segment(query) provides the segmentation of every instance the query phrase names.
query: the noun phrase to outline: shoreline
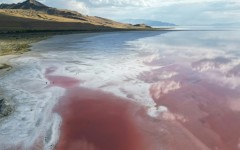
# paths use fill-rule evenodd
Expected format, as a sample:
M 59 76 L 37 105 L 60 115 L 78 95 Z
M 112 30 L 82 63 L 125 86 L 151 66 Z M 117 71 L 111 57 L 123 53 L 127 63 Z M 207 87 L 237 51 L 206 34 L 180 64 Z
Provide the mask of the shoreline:
M 49 38 L 55 34 L 31 33 L 22 33 L 18 34 L 14 33 L 16 34 L 0 34 L 0 78 L 1 78 L 9 74 L 17 68 L 8 60 L 18 57 L 23 54 L 30 51 L 31 45 L 32 44 L 46 39 Z M 5 93 L 3 89 L 0 89 L 0 122 L 1 122 L 9 117 L 15 110 L 15 105 L 12 101 L 10 97 Z
M 91 30 L 92 31 L 64 31 L 54 32 L 56 31 L 48 32 L 32 32 L 4 33 L 0 33 L 0 59 L 1 57 L 0 64 L 0 77 L 2 77 L 10 73 L 10 71 L 11 71 L 17 68 L 16 67 L 8 61 L 13 58 L 18 57 L 26 53 L 31 51 L 32 44 L 45 40 L 52 37 L 52 36 L 63 35 L 73 34 L 96 33 L 113 32 L 117 32 L 116 30 L 114 31 L 95 31 Z M 10 98 L 5 95 L 3 90 L 0 89 L 0 121 L 5 118 L 12 115 L 11 114 L 14 110 L 14 104 L 10 104 Z M 146 30 L 123 30 L 124 32 L 141 31 L 148 31 Z M 11 108 L 9 112 L 8 110 L 6 114 L 5 112 L 10 108 Z
M 41 41 L 50 37 L 54 35 L 53 33 L 49 34 L 51 33 L 12 33 L 10 34 L 0 34 L 0 56 L 15 55 L 23 54 L 24 53 L 30 51 L 31 45 L 32 44 Z
M 13 55 L 18 55 L 30 51 L 31 45 L 32 44 L 49 38 L 56 35 L 62 35 L 73 34 L 80 33 L 78 34 L 85 33 L 96 33 L 115 32 L 120 32 L 118 31 L 124 32 L 143 31 L 143 32 L 148 31 L 172 31 L 168 28 L 153 28 L 149 29 L 124 29 L 104 30 L 50 30 L 52 31 L 44 30 L 36 30 L 16 31 L 11 31 L 1 32 L 0 30 L 0 56 Z
M 23 30 L 10 30 L 6 31 L 8 30 L 2 31 L 0 29 L 0 35 L 8 34 L 25 33 L 66 33 L 70 32 L 87 33 L 93 33 L 97 32 L 95 33 L 102 32 L 110 32 L 127 31 L 157 31 L 173 29 L 174 28 L 129 28 L 129 29 L 127 28 L 123 29 L 125 28 L 121 28 L 117 29 L 119 28 L 113 29 L 115 28 L 112 28 L 108 29 L 88 29 L 90 30 L 85 29 L 81 30 L 77 29 L 76 30 L 72 29 L 68 30 L 69 29 L 63 30 L 27 30 L 29 29 Z
M 146 28 L 142 29 L 112 29 L 108 30 L 104 29 L 103 30 L 99 29 L 93 30 L 29 30 L 19 31 L 21 30 L 15 31 L 8 31 L 4 32 L 0 31 L 0 58 L 1 56 L 14 55 L 20 55 L 26 52 L 29 52 L 32 44 L 45 40 L 53 36 L 58 35 L 78 34 L 87 33 L 96 33 L 117 32 L 136 32 L 161 31 L 179 31 L 172 28 Z M 178 30 L 181 31 L 183 30 Z M 1 66 L 1 61 L 0 64 Z

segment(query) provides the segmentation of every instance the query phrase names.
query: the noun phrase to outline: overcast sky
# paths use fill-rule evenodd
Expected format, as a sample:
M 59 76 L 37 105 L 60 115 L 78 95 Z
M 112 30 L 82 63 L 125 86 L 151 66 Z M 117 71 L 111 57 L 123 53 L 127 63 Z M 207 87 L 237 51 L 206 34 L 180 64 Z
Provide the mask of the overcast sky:
M 240 26 L 240 0 L 38 0 L 41 2 L 49 6 L 54 7 L 75 10 L 85 14 L 97 16 L 105 17 L 116 20 L 129 19 L 129 18 L 136 19 L 145 19 L 158 20 L 162 21 L 169 22 L 181 25 L 197 25 L 223 23 L 235 23 L 237 22 Z M 24 0 L 0 0 L 0 3 L 5 3 L 20 2 Z

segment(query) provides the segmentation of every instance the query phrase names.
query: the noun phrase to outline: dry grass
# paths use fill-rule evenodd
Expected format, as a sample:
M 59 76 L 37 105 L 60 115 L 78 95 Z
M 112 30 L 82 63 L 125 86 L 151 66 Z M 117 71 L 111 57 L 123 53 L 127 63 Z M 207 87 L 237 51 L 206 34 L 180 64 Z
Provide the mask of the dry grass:
M 52 15 L 50 15 L 44 12 L 40 11 L 31 10 L 13 9 L 3 9 L 1 10 L 0 11 L 0 19 L 5 22 L 2 22 L 4 23 L 0 25 L 0 28 L 7 30 L 7 25 L 10 25 L 12 30 L 21 29 L 28 29 L 29 31 L 29 28 L 40 29 L 40 30 L 45 29 L 45 30 L 49 28 L 51 30 L 55 29 L 66 30 L 83 30 L 102 29 L 140 29 L 144 27 L 137 27 L 129 24 L 125 24 L 117 22 L 111 20 L 98 17 L 90 16 L 86 16 L 82 15 L 77 19 L 73 19 L 60 16 Z
M 75 22 L 64 22 L 50 21 L 42 20 L 32 19 L 21 17 L 11 16 L 3 14 L 0 13 L 0 18 L 1 22 L 0 27 L 0 32 L 3 31 L 1 32 L 26 31 L 67 31 L 72 30 L 85 31 L 104 30 L 113 30 L 113 28 L 108 26 L 98 25 L 93 24 L 89 23 Z
M 57 16 L 49 15 L 45 13 L 40 11 L 30 10 L 11 9 L 3 9 L 1 10 L 0 8 L 0 13 L 6 15 L 18 17 L 31 19 L 42 20 L 48 21 L 65 22 L 82 22 L 84 21 L 74 19 L 66 18 L 59 16 Z
M 100 31 L 104 31 L 127 30 L 137 30 L 141 29 L 145 30 L 147 28 L 132 26 L 133 25 L 119 23 L 111 20 L 98 17 L 79 15 L 77 19 L 66 18 L 61 16 L 51 15 L 41 11 L 30 10 L 14 9 L 0 9 L 0 21 L 1 19 L 0 28 L 0 33 L 19 32 L 26 32 L 31 31 L 29 32 L 58 31 L 89 31 L 93 32 Z M 0 34 L 0 56 L 2 55 L 17 54 L 21 54 L 29 50 L 31 43 L 36 42 L 45 38 L 53 33 L 39 33 L 37 34 L 20 34 L 14 35 L 12 34 L 8 35 L 4 34 Z
M 32 19 L 48 21 L 65 22 L 71 22 L 86 23 L 90 23 L 96 25 L 102 25 L 120 27 L 126 28 L 124 27 L 131 27 L 131 25 L 121 23 L 117 22 L 111 20 L 98 17 L 90 16 L 81 16 L 81 18 L 79 19 L 73 19 L 60 16 L 52 15 L 47 14 L 41 11 L 30 10 L 14 9 L 2 9 L 1 11 L 0 9 L 0 14 L 1 14 L 18 17 Z

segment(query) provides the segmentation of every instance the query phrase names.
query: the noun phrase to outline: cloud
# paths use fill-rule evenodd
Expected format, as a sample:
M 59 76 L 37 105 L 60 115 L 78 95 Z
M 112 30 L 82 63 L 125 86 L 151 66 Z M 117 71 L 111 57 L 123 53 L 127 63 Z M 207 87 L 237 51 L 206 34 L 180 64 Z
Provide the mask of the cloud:
M 45 4 L 46 5 L 53 7 L 55 7 L 63 9 L 67 9 L 77 11 L 83 13 L 88 13 L 88 8 L 85 3 L 77 0 L 37 0 L 40 2 Z M 4 0 L 0 0 L 0 3 L 9 3 L 7 4 L 13 3 L 17 3 L 25 1 L 23 0 L 7 0 L 9 1 Z
M 109 5 L 114 6 L 151 6 L 153 0 L 134 0 L 136 1 L 128 0 L 89 0 L 89 1 L 92 5 L 103 6 Z
M 22 0 L 7 0 L 9 1 L 4 0 L 0 0 L 0 3 L 15 3 L 22 2 Z
M 206 24 L 211 25 L 211 24 L 228 23 L 237 23 L 240 18 L 239 11 L 240 5 L 240 1 L 234 1 L 228 0 L 230 1 L 216 0 L 199 0 L 198 2 L 190 0 L 178 0 L 180 1 L 172 0 L 167 1 L 159 0 L 150 0 L 146 1 L 140 0 L 135 1 L 125 0 L 98 0 L 93 2 L 93 0 L 86 3 L 89 7 L 90 15 L 99 15 L 121 21 L 121 19 L 131 18 L 136 19 L 148 19 L 164 21 L 174 23 L 181 25 L 202 25 Z
M 157 20 L 175 23 L 181 25 L 195 25 L 227 23 L 238 23 L 240 26 L 240 10 L 240 0 L 200 0 L 196 1 L 192 0 L 136 0 L 74 0 L 38 0 L 42 2 L 47 5 L 63 9 L 69 9 L 81 12 L 90 15 L 104 17 L 121 21 L 120 20 L 128 18 L 139 19 L 148 19 Z M 19 2 L 23 0 L 0 0 L 0 3 L 6 3 Z
M 55 7 L 63 9 L 67 9 L 77 11 L 83 13 L 88 13 L 88 9 L 87 5 L 83 2 L 82 2 L 75 0 L 50 0 L 52 1 L 48 0 L 44 0 L 46 1 L 41 1 L 45 4 L 52 7 Z
M 163 0 L 133 0 L 135 1 L 129 0 L 85 0 L 83 1 L 89 4 L 89 3 L 96 6 L 104 6 L 108 5 L 115 6 L 137 6 L 150 7 L 154 7 L 169 6 L 177 4 L 193 4 L 210 3 L 223 3 L 227 1 L 221 0 L 201 0 L 197 1 L 189 0 L 167 0 L 169 1 Z M 236 4 L 240 4 L 240 2 L 236 0 L 229 0 L 228 3 Z

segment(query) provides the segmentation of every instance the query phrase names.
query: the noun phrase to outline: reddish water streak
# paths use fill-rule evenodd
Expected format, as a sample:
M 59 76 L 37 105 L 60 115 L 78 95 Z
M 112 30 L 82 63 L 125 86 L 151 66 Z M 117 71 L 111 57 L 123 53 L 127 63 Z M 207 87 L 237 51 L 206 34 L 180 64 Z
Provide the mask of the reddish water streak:
M 76 87 L 76 85 L 81 81 L 68 77 L 62 77 L 46 75 L 46 76 L 53 85 L 62 87 L 66 89 L 65 96 L 62 97 L 59 103 L 55 108 L 54 111 L 60 114 L 63 120 L 60 130 L 60 138 L 54 150 L 160 150 L 158 149 L 175 150 L 181 149 L 188 150 L 215 150 L 214 145 L 221 146 L 221 134 L 217 135 L 212 132 L 216 130 L 205 129 L 201 128 L 201 121 L 206 122 L 212 125 L 210 121 L 202 120 L 196 116 L 196 109 L 195 105 L 185 106 L 186 103 L 182 103 L 183 99 L 179 95 L 175 95 L 168 100 L 169 101 L 155 100 L 159 104 L 165 104 L 174 112 L 181 113 L 188 118 L 190 122 L 182 125 L 178 120 L 166 119 L 160 115 L 156 118 L 152 118 L 147 115 L 145 109 L 129 100 L 117 97 L 113 95 L 102 92 Z M 42 140 L 38 139 L 34 144 L 29 150 L 43 149 L 43 145 Z M 178 102 L 170 101 L 176 98 L 182 100 Z M 203 136 L 198 134 L 203 132 Z M 185 89 L 183 90 L 190 91 L 189 89 Z M 129 91 L 123 91 L 127 93 Z M 184 93 L 183 91 L 179 93 Z
M 152 118 L 147 115 L 145 109 L 126 99 L 120 98 L 113 95 L 98 91 L 75 87 L 65 87 L 67 90 L 64 97 L 62 97 L 59 103 L 54 110 L 55 111 L 60 114 L 63 120 L 60 131 L 61 131 L 59 140 L 55 150 L 134 150 L 151 150 L 168 149 L 175 150 L 179 149 L 190 150 L 210 150 L 200 141 L 191 134 L 191 133 L 175 120 L 167 120 L 160 117 L 156 118 Z
M 62 76 L 52 76 L 49 75 L 45 77 L 50 81 L 50 86 L 58 86 L 63 88 L 67 88 L 75 86 L 79 84 L 80 82 L 81 81 L 73 78 Z
M 69 77 L 63 76 L 49 75 L 52 73 L 56 71 L 58 69 L 55 67 L 50 67 L 46 69 L 45 73 L 45 77 L 50 81 L 50 85 L 48 86 L 56 86 L 64 88 L 67 88 L 72 87 L 78 85 L 81 81 L 77 79 Z
M 63 120 L 61 127 L 61 134 L 59 142 L 57 145 L 56 150 L 144 150 L 148 149 L 140 130 L 139 126 L 134 118 L 134 113 L 139 107 L 125 100 L 115 96 L 97 91 L 90 90 L 81 88 L 75 88 L 68 91 L 59 104 L 55 110 L 62 116 Z
M 237 112 L 230 109 L 228 103 L 229 100 L 228 97 L 239 95 L 232 90 L 228 90 L 202 81 L 202 82 L 195 84 L 188 84 L 188 86 L 183 87 L 164 96 L 158 99 L 155 99 L 155 102 L 159 105 L 163 105 L 169 107 L 170 111 L 174 113 L 183 115 L 187 121 L 181 124 L 192 134 L 209 148 L 213 150 L 217 149 L 222 150 L 239 150 L 238 144 L 239 146 L 240 130 L 239 131 L 240 123 L 240 112 Z M 151 94 L 154 95 L 155 90 L 150 90 Z
M 62 97 L 60 103 L 56 106 L 55 111 L 61 115 L 63 119 L 61 130 L 60 138 L 55 150 L 142 150 L 151 150 L 168 149 L 175 150 L 179 149 L 190 150 L 214 150 L 219 147 L 222 150 L 238 150 L 237 148 L 239 133 L 237 129 L 240 125 L 240 121 L 237 120 L 238 115 L 227 108 L 225 101 L 224 96 L 216 97 L 217 93 L 225 93 L 227 92 L 215 90 L 211 86 L 211 94 L 206 89 L 200 87 L 208 87 L 207 85 L 193 86 L 197 82 L 191 82 L 188 78 L 189 84 L 185 84 L 183 88 L 155 100 L 157 104 L 166 106 L 174 113 L 180 114 L 187 118 L 187 122 L 178 122 L 178 120 L 167 120 L 159 116 L 156 120 L 147 116 L 143 108 L 137 105 L 132 103 L 128 100 L 117 97 L 113 95 L 97 91 L 76 87 L 80 82 L 79 80 L 67 77 L 45 75 L 53 85 L 59 86 L 67 89 L 64 97 Z M 232 125 L 221 125 L 226 120 Z M 157 91 L 151 90 L 152 94 Z M 218 99 L 218 101 L 213 100 Z

